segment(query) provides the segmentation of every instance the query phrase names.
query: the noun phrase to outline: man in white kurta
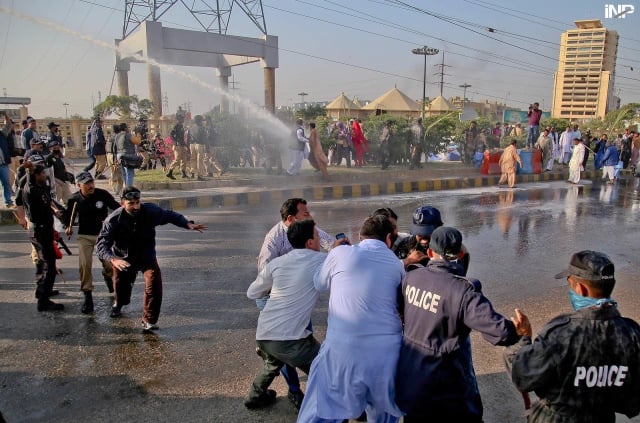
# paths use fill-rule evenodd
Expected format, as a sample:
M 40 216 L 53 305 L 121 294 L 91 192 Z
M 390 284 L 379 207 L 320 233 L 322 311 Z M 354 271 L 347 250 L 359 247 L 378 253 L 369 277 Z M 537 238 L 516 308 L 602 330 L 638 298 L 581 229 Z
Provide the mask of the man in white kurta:
M 330 290 L 327 333 L 318 355 L 312 365 L 307 386 L 307 391 L 298 418 L 298 423 L 340 422 L 344 419 L 357 418 L 366 410 L 368 422 L 397 422 L 402 414 L 395 403 L 395 375 L 402 334 L 402 326 L 398 310 L 401 281 L 405 273 L 403 265 L 390 249 L 394 242 L 396 229 L 387 216 L 377 215 L 366 219 L 360 231 L 361 242 L 356 245 L 343 245 L 332 249 L 319 272 L 313 280 L 318 291 Z
M 260 408 L 270 405 L 275 399 L 275 392 L 267 389 L 285 364 L 299 368 L 308 374 L 311 363 L 319 351 L 320 344 L 313 336 L 310 327 L 311 313 L 319 294 L 314 286 L 313 277 L 328 254 L 320 252 L 320 240 L 315 223 L 311 220 L 292 222 L 287 232 L 288 239 L 294 250 L 269 262 L 258 275 L 246 292 L 249 299 L 258 299 L 270 292 L 270 297 L 259 316 L 256 337 L 257 344 L 261 351 L 264 365 L 254 380 L 245 403 L 246 408 Z
M 562 164 L 566 164 L 569 162 L 569 158 L 571 153 L 571 149 L 573 144 L 573 132 L 570 126 L 567 126 L 565 131 L 560 135 L 559 146 L 559 150 L 560 157 L 558 161 Z
M 573 151 L 569 165 L 569 177 L 568 182 L 576 184 L 580 181 L 581 173 L 583 169 L 582 164 L 584 158 L 585 152 L 585 147 L 580 138 L 574 138 L 574 146 Z

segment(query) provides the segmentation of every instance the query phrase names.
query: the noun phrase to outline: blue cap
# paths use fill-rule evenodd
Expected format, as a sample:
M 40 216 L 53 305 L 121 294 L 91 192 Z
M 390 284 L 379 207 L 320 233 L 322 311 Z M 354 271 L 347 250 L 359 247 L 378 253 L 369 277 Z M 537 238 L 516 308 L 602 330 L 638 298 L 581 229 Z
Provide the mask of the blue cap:
M 413 222 L 410 228 L 411 235 L 430 236 L 435 229 L 443 225 L 440 213 L 438 209 L 430 206 L 422 206 L 414 211 L 413 216 Z

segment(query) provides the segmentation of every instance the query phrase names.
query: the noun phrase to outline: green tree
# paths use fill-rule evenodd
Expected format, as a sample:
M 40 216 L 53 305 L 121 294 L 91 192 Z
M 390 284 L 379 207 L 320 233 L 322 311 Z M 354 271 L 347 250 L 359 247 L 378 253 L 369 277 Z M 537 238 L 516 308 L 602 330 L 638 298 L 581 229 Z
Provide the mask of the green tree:
M 604 122 L 604 129 L 607 131 L 615 131 L 620 132 L 635 119 L 637 119 L 640 112 L 640 103 L 630 103 L 621 107 L 620 109 L 609 112 L 605 117 Z
M 450 142 L 455 139 L 456 129 L 459 122 L 458 115 L 458 111 L 454 111 L 445 115 L 427 117 L 423 123 L 425 127 L 425 154 L 433 153 L 436 154 L 445 150 L 447 145 Z
M 551 118 L 546 118 L 541 120 L 540 125 L 541 128 L 550 127 L 555 127 L 556 132 L 560 133 L 564 131 L 566 127 L 570 125 L 571 122 L 567 119 L 549 117 Z
M 320 105 L 312 105 L 304 109 L 300 110 L 299 114 L 305 121 L 310 120 L 314 120 L 321 116 L 325 116 L 326 112 L 325 107 Z
M 111 95 L 106 97 L 104 101 L 93 108 L 94 115 L 99 115 L 104 117 L 114 115 L 119 117 L 130 118 L 149 117 L 152 113 L 154 108 L 152 102 L 147 99 L 139 99 L 136 95 L 130 96 L 121 96 Z

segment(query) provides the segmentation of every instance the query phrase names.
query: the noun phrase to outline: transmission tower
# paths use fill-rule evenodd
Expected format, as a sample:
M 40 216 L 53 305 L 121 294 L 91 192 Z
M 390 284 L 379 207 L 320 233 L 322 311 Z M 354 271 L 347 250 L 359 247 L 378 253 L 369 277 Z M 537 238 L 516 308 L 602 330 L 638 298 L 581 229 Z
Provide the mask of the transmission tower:
M 156 0 L 152 1 L 146 0 L 125 0 L 125 10 L 122 39 L 130 35 L 145 21 L 159 21 L 162 16 L 177 3 L 182 4 L 205 31 L 226 35 L 232 10 L 234 5 L 241 9 L 264 35 L 268 35 L 261 0 Z M 215 2 L 215 6 L 208 4 Z

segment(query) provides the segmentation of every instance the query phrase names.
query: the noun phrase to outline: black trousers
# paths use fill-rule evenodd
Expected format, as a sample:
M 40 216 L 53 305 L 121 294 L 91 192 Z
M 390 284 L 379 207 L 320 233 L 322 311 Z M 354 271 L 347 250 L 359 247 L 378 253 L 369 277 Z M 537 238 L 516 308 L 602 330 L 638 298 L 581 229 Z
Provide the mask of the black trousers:
M 31 238 L 31 242 L 37 254 L 38 258 L 36 265 L 36 297 L 42 299 L 49 297 L 53 288 L 56 276 L 56 254 L 53 246 L 54 238 L 54 230 L 52 226 L 46 226 L 34 224 L 33 235 Z

